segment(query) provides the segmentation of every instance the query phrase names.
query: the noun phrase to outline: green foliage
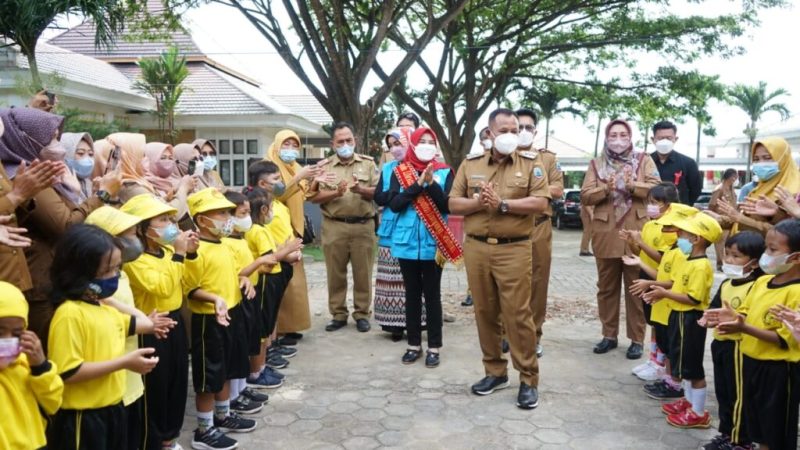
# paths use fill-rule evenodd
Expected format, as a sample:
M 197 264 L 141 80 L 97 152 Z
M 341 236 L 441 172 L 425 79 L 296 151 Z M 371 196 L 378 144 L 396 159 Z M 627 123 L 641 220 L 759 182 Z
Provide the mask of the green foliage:
M 531 87 L 525 88 L 517 80 L 518 88 L 523 91 L 521 106 L 526 107 L 533 106 L 538 112 L 540 121 L 544 120 L 545 124 L 545 148 L 549 145 L 549 140 L 550 120 L 557 116 L 567 113 L 577 116 L 582 116 L 585 112 L 573 106 L 577 99 L 578 90 L 576 86 L 564 83 L 540 82 Z
M 64 127 L 64 131 L 69 132 L 87 132 L 95 139 L 101 139 L 113 133 L 120 132 L 133 132 L 138 131 L 130 126 L 126 121 L 115 119 L 110 122 L 105 121 L 102 117 L 97 117 L 91 114 L 76 108 L 60 108 L 57 112 L 65 117 Z
M 138 64 L 141 70 L 141 78 L 134 82 L 134 88 L 153 97 L 156 102 L 156 109 L 155 114 L 158 119 L 159 127 L 163 140 L 174 144 L 179 132 L 175 127 L 175 120 L 177 105 L 184 91 L 183 83 L 189 74 L 185 57 L 181 55 L 180 50 L 175 46 L 171 46 L 157 58 L 141 59 Z

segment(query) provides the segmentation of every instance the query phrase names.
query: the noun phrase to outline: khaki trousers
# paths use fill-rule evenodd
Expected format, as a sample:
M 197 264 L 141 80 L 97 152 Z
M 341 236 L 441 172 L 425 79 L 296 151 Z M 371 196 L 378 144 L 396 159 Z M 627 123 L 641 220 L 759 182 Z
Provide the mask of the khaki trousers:
M 580 216 L 582 224 L 582 234 L 580 246 L 580 252 L 585 253 L 590 252 L 590 244 L 592 233 L 592 221 L 588 213 L 583 207 L 581 210 Z
M 639 270 L 637 266 L 626 266 L 620 258 L 596 258 L 596 262 L 598 274 L 598 292 L 597 297 L 599 318 L 602 324 L 602 336 L 611 339 L 617 339 L 619 331 L 620 301 L 620 290 L 624 281 L 624 292 L 626 315 L 627 336 L 632 342 L 643 343 L 646 327 L 642 301 L 629 293 L 630 284 L 638 278 Z
M 503 356 L 501 348 L 501 337 L 504 323 L 513 365 L 520 373 L 520 381 L 537 388 L 539 379 L 539 369 L 535 351 L 536 343 L 536 333 L 530 306 L 531 278 L 531 270 L 519 270 L 531 266 L 532 249 L 530 240 L 507 244 L 493 245 L 467 238 L 464 244 L 464 251 L 468 282 L 474 301 L 474 310 L 480 345 L 486 375 L 499 376 L 507 376 L 507 361 Z
M 552 222 L 548 216 L 543 216 L 547 219 L 534 227 L 532 238 L 532 286 L 530 304 L 534 322 L 536 328 L 537 342 L 542 335 L 542 326 L 545 321 L 552 255 Z M 542 216 L 536 216 L 537 219 Z
M 352 266 L 353 282 L 353 296 L 354 310 L 352 315 L 354 319 L 367 319 L 370 314 L 370 308 L 372 296 L 372 273 L 375 257 L 376 237 L 374 227 L 374 222 L 370 220 L 363 224 L 351 224 L 323 218 L 322 229 L 322 247 L 324 254 L 326 266 L 329 301 L 329 310 L 334 320 L 347 320 L 348 312 L 346 301 L 348 283 L 347 276 L 348 263 Z

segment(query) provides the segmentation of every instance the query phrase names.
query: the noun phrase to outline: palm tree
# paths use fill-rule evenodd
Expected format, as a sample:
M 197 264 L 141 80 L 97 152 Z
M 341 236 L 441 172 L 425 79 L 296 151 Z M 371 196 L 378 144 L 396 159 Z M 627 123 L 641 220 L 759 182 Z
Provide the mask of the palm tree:
M 565 84 L 549 83 L 544 83 L 542 85 L 526 90 L 523 97 L 523 103 L 532 104 L 536 105 L 541 117 L 545 120 L 545 149 L 548 145 L 549 139 L 549 125 L 552 118 L 562 114 L 567 113 L 577 116 L 583 115 L 581 111 L 571 105 L 575 101 L 574 88 Z
M 749 118 L 749 123 L 744 132 L 750 139 L 750 144 L 747 154 L 747 171 L 746 176 L 749 181 L 751 174 L 750 174 L 753 144 L 758 133 L 757 124 L 764 113 L 771 112 L 776 112 L 780 114 L 782 120 L 786 120 L 791 115 L 786 104 L 773 102 L 777 98 L 786 95 L 790 95 L 788 91 L 782 88 L 777 89 L 771 92 L 767 92 L 767 82 L 761 81 L 758 86 L 749 86 L 738 84 L 732 87 L 728 93 L 728 103 L 739 108 L 747 114 Z
M 8 43 L 18 45 L 22 54 L 27 58 L 31 74 L 33 92 L 44 88 L 39 71 L 35 51 L 37 42 L 46 28 L 51 25 L 57 16 L 74 14 L 83 16 L 93 21 L 96 27 L 95 42 L 97 46 L 106 46 L 113 43 L 115 35 L 122 30 L 126 19 L 142 1 L 124 2 L 116 0 L 3 0 L 0 4 L 0 34 L 7 39 Z
M 134 88 L 148 94 L 156 100 L 156 114 L 159 124 L 159 129 L 165 142 L 173 143 L 177 137 L 177 131 L 175 127 L 175 120 L 177 104 L 184 91 L 182 84 L 189 74 L 185 56 L 181 55 L 179 49 L 173 45 L 164 52 L 157 58 L 143 59 L 139 61 L 142 77 L 134 82 Z

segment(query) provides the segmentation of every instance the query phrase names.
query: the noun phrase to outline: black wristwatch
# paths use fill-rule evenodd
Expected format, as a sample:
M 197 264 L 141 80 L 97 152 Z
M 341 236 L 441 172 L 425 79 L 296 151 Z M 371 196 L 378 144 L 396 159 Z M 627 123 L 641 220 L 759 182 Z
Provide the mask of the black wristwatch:
M 509 211 L 509 206 L 506 200 L 501 200 L 501 201 L 499 205 L 499 212 L 502 214 L 507 214 Z
M 104 190 L 97 190 L 96 195 L 103 203 L 108 204 L 113 204 L 115 203 L 112 198 L 109 192 L 108 192 Z

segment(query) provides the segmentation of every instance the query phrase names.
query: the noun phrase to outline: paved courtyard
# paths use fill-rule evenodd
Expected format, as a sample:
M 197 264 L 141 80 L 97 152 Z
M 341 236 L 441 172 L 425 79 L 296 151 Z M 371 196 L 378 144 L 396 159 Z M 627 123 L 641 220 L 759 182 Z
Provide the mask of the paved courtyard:
M 288 383 L 270 393 L 270 402 L 256 417 L 260 427 L 251 434 L 234 435 L 245 449 L 365 449 L 382 448 L 443 449 L 565 449 L 621 449 L 695 448 L 714 435 L 714 430 L 678 430 L 667 425 L 657 402 L 644 396 L 640 381 L 629 373 L 633 365 L 624 355 L 628 342 L 621 335 L 620 348 L 605 355 L 593 355 L 591 348 L 600 337 L 595 305 L 596 279 L 594 259 L 577 257 L 580 230 L 555 231 L 549 311 L 543 342 L 546 355 L 541 359 L 540 406 L 532 411 L 523 411 L 514 406 L 518 385 L 517 372 L 510 368 L 511 388 L 481 398 L 471 394 L 468 387 L 484 375 L 471 308 L 459 306 L 466 290 L 466 275 L 450 266 L 445 269 L 442 288 L 445 311 L 455 316 L 455 322 L 445 324 L 441 366 L 428 370 L 422 361 L 408 367 L 399 363 L 406 343 L 394 343 L 374 325 L 371 333 L 357 333 L 352 319 L 344 329 L 329 334 L 322 329 L 328 319 L 324 264 L 312 263 L 307 266 L 314 323 L 298 347 L 299 353 L 284 371 Z M 188 449 L 195 424 L 193 402 L 190 397 L 181 443 Z M 711 386 L 707 408 L 716 416 L 716 404 Z M 711 363 L 707 353 L 706 371 L 711 373 Z

